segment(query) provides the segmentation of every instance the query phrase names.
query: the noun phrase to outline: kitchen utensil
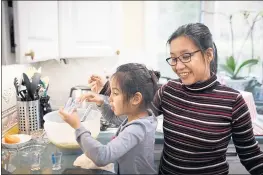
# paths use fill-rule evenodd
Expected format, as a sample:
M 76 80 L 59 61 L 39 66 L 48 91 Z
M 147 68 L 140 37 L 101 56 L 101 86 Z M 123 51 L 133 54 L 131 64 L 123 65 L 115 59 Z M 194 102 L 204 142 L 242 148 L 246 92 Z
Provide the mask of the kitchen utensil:
M 28 67 L 28 69 L 26 71 L 26 75 L 27 75 L 30 80 L 36 72 L 37 73 L 41 74 L 41 67 L 38 68 L 40 69 L 35 69 L 37 68 L 30 66 L 32 67 Z
M 50 97 L 48 95 L 46 96 L 40 96 L 40 127 L 43 128 L 44 126 L 44 118 L 43 120 L 44 115 L 50 112 L 52 112 L 52 109 L 49 101 Z
M 47 93 L 49 86 L 49 84 L 47 84 L 47 86 L 44 92 L 44 97 L 48 96 L 47 95 Z
M 32 67 L 28 67 L 26 71 L 25 72 L 25 73 L 30 80 L 36 71 L 37 72 L 36 68 L 31 66 Z
M 32 101 L 17 101 L 17 107 L 19 123 L 19 129 L 20 133 L 29 134 L 30 134 L 31 131 L 39 130 L 40 128 L 40 100 L 36 100 Z
M 33 100 L 37 100 L 37 96 L 38 96 L 36 93 L 40 80 L 41 74 L 37 73 L 35 73 L 32 78 L 31 89 L 31 91 L 33 96 Z
M 67 123 L 62 120 L 58 112 L 59 111 L 54 111 L 45 115 L 44 118 L 45 123 L 44 124 L 44 128 L 46 132 L 48 139 L 54 144 L 58 147 L 64 149 L 62 148 L 69 149 L 78 149 L 80 148 L 75 138 L 75 134 L 74 132 L 75 130 Z M 96 110 L 91 110 L 91 111 L 88 116 L 84 122 L 81 122 L 82 125 L 91 132 L 91 137 L 96 138 L 97 137 L 100 131 L 100 119 L 102 115 L 101 115 L 100 111 Z M 80 109 L 80 107 L 77 111 L 79 117 L 83 116 L 85 109 Z
M 90 104 L 85 111 L 81 119 L 81 122 L 84 122 L 91 111 L 92 110 L 92 106 Z
M 49 85 L 49 77 L 45 76 L 46 77 L 42 77 L 40 80 L 40 83 L 43 87 L 44 88 L 43 95 L 45 98 L 47 95 L 47 93 Z M 42 95 L 42 92 L 41 93 Z
M 26 100 L 29 101 L 33 100 L 34 98 L 34 97 L 31 90 L 31 83 L 28 77 L 24 72 L 23 75 L 23 80 L 27 90 L 27 95 Z
M 19 89 L 18 80 L 15 76 L 14 80 L 14 84 L 17 96 L 19 96 L 19 92 L 18 87 Z
M 41 85 L 38 85 L 36 90 L 35 95 L 36 99 L 39 99 L 40 98 L 39 91 L 41 87 Z
M 47 85 L 49 84 L 49 77 L 46 76 L 41 78 L 41 82 L 43 83 L 45 89 L 46 87 L 47 89 Z
M 20 86 L 19 85 L 18 80 L 15 76 L 14 80 L 14 84 L 16 91 L 16 95 L 17 93 L 18 100 L 23 101 L 25 100 L 25 96 L 23 94 L 20 90 Z
M 10 144 L 5 142 L 5 138 L 2 138 L 2 145 L 6 148 L 13 148 L 13 149 L 22 147 L 28 143 L 31 139 L 31 136 L 30 135 L 22 134 L 15 134 L 13 135 L 20 138 L 20 142 L 18 143 Z

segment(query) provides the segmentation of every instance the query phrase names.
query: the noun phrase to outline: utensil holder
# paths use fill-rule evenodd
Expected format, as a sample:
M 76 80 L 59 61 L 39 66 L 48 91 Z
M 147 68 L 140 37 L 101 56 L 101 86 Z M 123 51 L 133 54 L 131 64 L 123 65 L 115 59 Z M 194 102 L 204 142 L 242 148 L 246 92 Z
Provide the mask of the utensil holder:
M 33 131 L 36 131 L 40 129 L 40 101 L 38 100 L 34 100 L 36 101 L 17 101 L 18 119 L 19 128 L 19 132 L 25 134 L 29 134 Z

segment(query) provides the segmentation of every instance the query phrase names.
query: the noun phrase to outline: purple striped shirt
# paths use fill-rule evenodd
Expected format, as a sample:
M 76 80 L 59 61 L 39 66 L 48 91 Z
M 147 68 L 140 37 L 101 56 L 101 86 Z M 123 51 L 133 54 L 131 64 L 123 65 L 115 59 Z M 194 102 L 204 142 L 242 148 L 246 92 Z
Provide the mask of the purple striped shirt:
M 226 155 L 227 147 L 232 136 L 240 161 L 251 174 L 263 174 L 263 155 L 254 136 L 252 126 L 250 115 L 246 104 L 241 94 L 237 91 L 222 85 L 217 80 L 216 75 L 212 75 L 210 79 L 204 82 L 195 84 L 189 86 L 183 85 L 180 80 L 171 80 L 159 89 L 154 98 L 153 104 L 156 115 L 163 114 L 164 118 L 163 124 L 164 140 L 164 148 L 159 170 L 159 174 L 175 174 L 179 175 L 194 174 L 202 175 L 215 174 L 228 174 L 228 164 L 226 160 Z

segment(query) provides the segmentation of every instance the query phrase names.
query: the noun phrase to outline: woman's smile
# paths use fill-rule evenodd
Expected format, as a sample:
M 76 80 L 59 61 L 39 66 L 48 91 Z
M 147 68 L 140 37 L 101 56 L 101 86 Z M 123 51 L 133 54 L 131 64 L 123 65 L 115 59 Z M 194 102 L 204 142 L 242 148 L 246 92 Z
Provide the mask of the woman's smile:
M 182 79 L 186 79 L 190 76 L 191 72 L 181 72 L 177 74 L 179 75 L 178 76 Z

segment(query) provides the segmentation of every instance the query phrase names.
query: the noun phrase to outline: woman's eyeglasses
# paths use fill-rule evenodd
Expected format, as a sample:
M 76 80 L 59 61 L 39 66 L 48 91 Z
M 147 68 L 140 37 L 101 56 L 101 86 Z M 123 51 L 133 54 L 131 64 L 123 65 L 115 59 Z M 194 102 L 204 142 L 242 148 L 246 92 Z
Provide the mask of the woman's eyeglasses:
M 185 53 L 181 55 L 180 56 L 175 58 L 171 57 L 167 58 L 166 60 L 169 65 L 174 66 L 177 64 L 178 59 L 183 63 L 187 63 L 191 61 L 191 57 L 196 53 L 202 50 L 198 50 L 190 53 Z

